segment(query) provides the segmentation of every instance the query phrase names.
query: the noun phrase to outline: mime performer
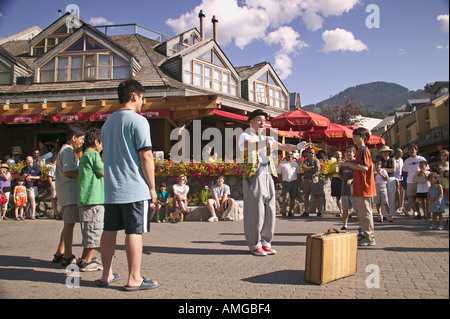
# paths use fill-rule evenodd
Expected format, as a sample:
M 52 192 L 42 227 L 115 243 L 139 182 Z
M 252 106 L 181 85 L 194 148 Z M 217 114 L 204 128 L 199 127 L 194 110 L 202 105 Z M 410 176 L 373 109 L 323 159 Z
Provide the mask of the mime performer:
M 248 118 L 251 128 L 242 134 L 239 139 L 239 147 L 241 152 L 244 156 L 244 161 L 242 166 L 243 172 L 244 231 L 247 243 L 251 253 L 256 256 L 274 255 L 276 252 L 271 246 L 271 242 L 274 234 L 276 213 L 275 198 L 275 188 L 272 175 L 277 176 L 275 164 L 271 154 L 271 150 L 292 151 L 299 150 L 300 152 L 309 146 L 309 143 L 303 142 L 296 145 L 279 143 L 272 137 L 266 136 L 263 131 L 265 122 L 268 118 L 268 114 L 261 109 L 257 109 L 250 114 Z

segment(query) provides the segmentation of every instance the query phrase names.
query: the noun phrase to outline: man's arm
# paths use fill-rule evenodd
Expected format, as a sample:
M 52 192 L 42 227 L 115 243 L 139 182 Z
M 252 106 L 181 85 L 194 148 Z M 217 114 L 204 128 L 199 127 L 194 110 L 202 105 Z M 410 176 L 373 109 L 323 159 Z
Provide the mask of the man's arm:
M 153 154 L 151 149 L 146 149 L 148 150 L 143 150 L 139 152 L 140 161 L 142 170 L 150 191 L 151 199 L 152 203 L 155 203 L 157 198 L 156 193 L 155 183 L 154 164 Z
M 352 168 L 357 170 L 364 171 L 368 171 L 368 166 L 363 166 L 365 165 L 358 164 L 351 162 L 344 162 L 346 163 L 342 163 L 341 166 L 344 166 Z

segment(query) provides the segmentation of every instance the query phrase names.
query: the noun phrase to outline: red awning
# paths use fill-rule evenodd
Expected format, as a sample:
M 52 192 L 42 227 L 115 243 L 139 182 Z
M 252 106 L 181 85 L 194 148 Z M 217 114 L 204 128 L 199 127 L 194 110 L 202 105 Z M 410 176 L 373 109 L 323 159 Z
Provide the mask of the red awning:
M 232 120 L 242 121 L 243 122 L 247 122 L 248 117 L 246 116 L 241 115 L 217 109 L 214 109 L 213 111 L 214 115 L 216 115 L 220 117 Z
M 106 121 L 109 117 L 110 115 L 114 113 L 114 111 L 108 111 L 104 112 L 93 112 L 91 116 L 88 118 L 92 121 Z
M 214 109 L 213 113 L 217 116 L 227 119 L 239 121 L 248 123 L 247 122 L 248 116 L 241 115 L 217 109 Z M 267 128 L 274 132 L 283 137 L 298 138 L 300 137 L 300 133 L 297 131 L 284 131 L 276 129 L 271 127 L 271 123 L 270 121 L 266 121 L 266 128 Z
M 41 114 L 22 114 L 18 115 L 4 115 L 0 116 L 0 123 L 3 122 L 6 124 L 25 124 L 40 123 L 42 118 Z
M 106 121 L 113 112 L 114 114 L 114 110 L 109 111 L 87 112 L 65 113 L 59 113 L 51 116 L 53 122 L 63 122 L 67 123 L 76 122 L 84 122 L 88 120 L 95 121 Z M 141 115 L 148 119 L 157 118 L 166 118 L 170 117 L 170 109 L 151 109 L 140 112 Z
M 87 121 L 93 113 L 94 112 L 77 112 L 75 113 L 58 113 L 51 116 L 52 122 L 59 123 L 83 122 Z

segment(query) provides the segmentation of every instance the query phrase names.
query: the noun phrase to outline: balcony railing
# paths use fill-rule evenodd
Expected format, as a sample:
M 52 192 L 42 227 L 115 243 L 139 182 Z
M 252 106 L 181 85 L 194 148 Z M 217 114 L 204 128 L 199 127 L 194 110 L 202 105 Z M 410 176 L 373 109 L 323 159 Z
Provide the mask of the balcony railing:
M 424 146 L 439 143 L 441 143 L 449 140 L 449 124 L 446 124 L 426 131 L 420 132 L 418 134 L 418 146 Z
M 157 41 L 160 42 L 164 42 L 170 39 L 171 37 L 138 24 L 118 24 L 114 25 L 100 25 L 95 27 L 107 35 L 131 34 L 139 34 Z

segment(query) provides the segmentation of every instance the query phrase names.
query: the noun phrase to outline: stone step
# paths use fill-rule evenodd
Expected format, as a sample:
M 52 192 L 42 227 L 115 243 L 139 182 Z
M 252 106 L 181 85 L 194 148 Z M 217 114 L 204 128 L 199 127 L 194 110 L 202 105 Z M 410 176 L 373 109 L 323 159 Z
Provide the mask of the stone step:
M 207 207 L 205 206 L 188 206 L 187 209 L 188 213 L 184 216 L 184 221 L 207 221 L 211 216 Z M 239 220 L 243 219 L 243 200 L 236 200 L 234 207 L 230 214 L 235 220 Z M 221 221 L 223 213 L 217 213 L 217 216 Z M 156 221 L 156 217 L 155 215 L 152 221 Z M 173 208 L 168 211 L 173 213 Z

